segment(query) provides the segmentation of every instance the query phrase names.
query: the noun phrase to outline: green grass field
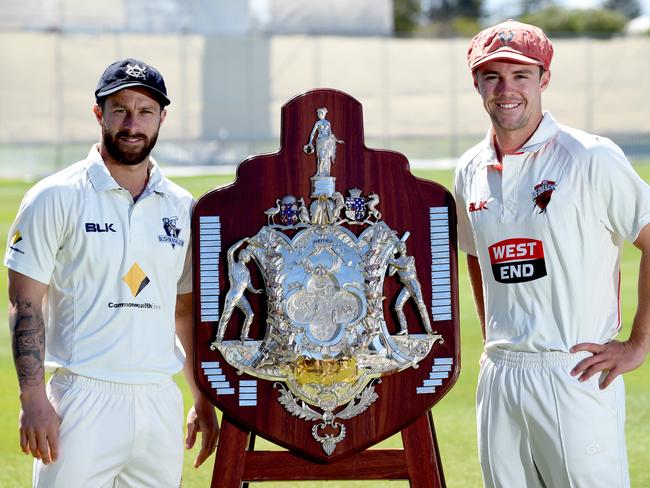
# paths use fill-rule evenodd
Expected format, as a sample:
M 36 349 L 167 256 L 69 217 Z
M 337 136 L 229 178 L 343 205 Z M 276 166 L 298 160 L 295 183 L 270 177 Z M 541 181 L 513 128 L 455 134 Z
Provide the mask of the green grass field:
M 475 389 L 481 345 L 481 338 L 466 273 L 465 260 L 462 255 L 459 272 L 461 323 L 462 369 L 458 382 L 448 395 L 432 409 L 447 483 L 450 488 L 472 488 L 481 486 L 481 477 L 477 459 L 474 408 Z M 5 324 L 0 331 L 0 487 L 9 488 L 30 486 L 32 459 L 22 454 L 18 446 L 18 390 L 10 347 L 8 328 Z M 650 465 L 647 461 L 650 450 L 650 370 L 645 366 L 626 375 L 627 395 L 627 437 L 632 483 L 634 487 L 650 486 Z M 625 249 L 622 263 L 623 281 L 622 288 L 624 328 L 621 337 L 626 338 L 636 305 L 636 286 L 640 253 L 628 243 Z M 0 183 L 0 242 L 4 251 L 9 226 L 14 217 L 22 196 L 30 185 L 26 183 L 5 181 Z M 250 486 L 305 488 L 314 488 L 407 487 L 407 482 L 351 482 L 294 482 L 256 483 Z M 198 471 L 191 466 L 197 450 L 186 453 L 183 485 L 187 487 L 209 486 L 213 462 L 212 457 Z M 233 178 L 218 176 L 203 176 L 194 178 L 174 178 L 177 182 L 186 187 L 197 197 L 209 190 L 229 182 Z M 429 178 L 449 187 L 452 179 L 451 171 L 417 171 L 418 176 Z M 401 447 L 400 436 L 394 436 L 380 445 L 383 447 Z M 646 181 L 650 181 L 650 165 L 636 167 Z M 7 294 L 3 291 L 0 295 L 0 309 L 7 310 Z M 190 398 L 182 378 L 178 378 L 185 395 L 186 407 L 190 405 Z M 0 289 L 6 290 L 6 271 L 0 274 Z M 271 445 L 261 440 L 257 444 L 257 449 L 268 449 Z

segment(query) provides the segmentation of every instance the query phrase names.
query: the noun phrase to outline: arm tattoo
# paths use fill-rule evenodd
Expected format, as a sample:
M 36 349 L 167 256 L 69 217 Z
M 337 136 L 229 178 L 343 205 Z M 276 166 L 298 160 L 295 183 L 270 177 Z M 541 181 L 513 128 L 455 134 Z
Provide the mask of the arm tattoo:
M 35 307 L 29 298 L 23 298 L 17 295 L 11 301 L 9 315 L 9 320 L 12 336 L 12 347 L 18 379 L 20 386 L 36 386 L 42 383 L 44 375 L 45 329 L 40 303 Z

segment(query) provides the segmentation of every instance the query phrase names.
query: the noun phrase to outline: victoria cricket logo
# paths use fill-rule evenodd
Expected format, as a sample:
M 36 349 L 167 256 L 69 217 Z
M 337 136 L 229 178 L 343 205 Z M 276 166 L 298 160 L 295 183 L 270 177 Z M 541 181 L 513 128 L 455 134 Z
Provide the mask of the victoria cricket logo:
M 533 200 L 535 205 L 540 209 L 538 213 L 545 213 L 550 202 L 553 191 L 558 187 L 554 181 L 547 180 L 543 180 L 540 184 L 536 185 L 532 193 Z
M 134 65 L 128 64 L 125 70 L 125 73 L 132 78 L 142 79 L 146 79 L 146 71 L 147 67 L 145 65 L 144 67 L 137 64 Z
M 166 243 L 170 243 L 173 249 L 177 245 L 182 248 L 184 244 L 184 240 L 179 238 L 180 233 L 181 229 L 177 228 L 176 225 L 178 218 L 176 217 L 164 217 L 162 220 L 164 228 L 166 235 L 158 235 L 159 242 Z

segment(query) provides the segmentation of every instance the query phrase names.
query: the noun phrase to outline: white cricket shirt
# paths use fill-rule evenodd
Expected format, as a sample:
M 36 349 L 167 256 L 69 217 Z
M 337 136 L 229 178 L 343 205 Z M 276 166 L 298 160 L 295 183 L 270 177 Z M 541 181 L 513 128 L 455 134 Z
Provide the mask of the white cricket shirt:
M 486 316 L 486 349 L 501 348 L 516 351 L 566 351 L 579 342 L 605 343 L 615 337 L 620 325 L 619 289 L 620 281 L 619 263 L 623 240 L 634 241 L 643 227 L 650 221 L 650 188 L 635 172 L 618 146 L 607 139 L 559 125 L 547 111 L 541 123 L 531 138 L 517 154 L 504 156 L 501 166 L 497 160 L 490 131 L 483 141 L 463 155 L 456 170 L 454 190 L 457 205 L 459 247 L 466 252 L 478 257 L 482 274 Z
M 47 369 L 65 368 L 73 373 L 102 380 L 135 384 L 159 382 L 182 369 L 183 356 L 175 341 L 175 306 L 177 294 L 191 293 L 190 236 L 192 197 L 188 192 L 163 177 L 157 164 L 153 160 L 147 187 L 135 204 L 129 191 L 119 187 L 108 171 L 97 149 L 94 145 L 87 158 L 41 181 L 26 193 L 10 231 L 4 263 L 11 269 L 48 285 L 46 316 L 46 353 L 45 364 Z

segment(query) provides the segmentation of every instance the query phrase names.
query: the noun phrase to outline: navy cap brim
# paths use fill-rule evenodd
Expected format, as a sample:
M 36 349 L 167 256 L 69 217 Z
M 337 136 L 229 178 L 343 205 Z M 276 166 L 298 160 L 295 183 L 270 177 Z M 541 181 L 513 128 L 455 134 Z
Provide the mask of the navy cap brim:
M 127 88 L 138 87 L 142 87 L 147 89 L 153 93 L 155 98 L 164 106 L 169 105 L 171 102 L 169 98 L 162 92 L 154 88 L 147 84 L 140 82 L 136 81 L 132 81 L 115 86 L 101 91 L 95 94 L 97 100 L 104 98 L 119 91 Z

